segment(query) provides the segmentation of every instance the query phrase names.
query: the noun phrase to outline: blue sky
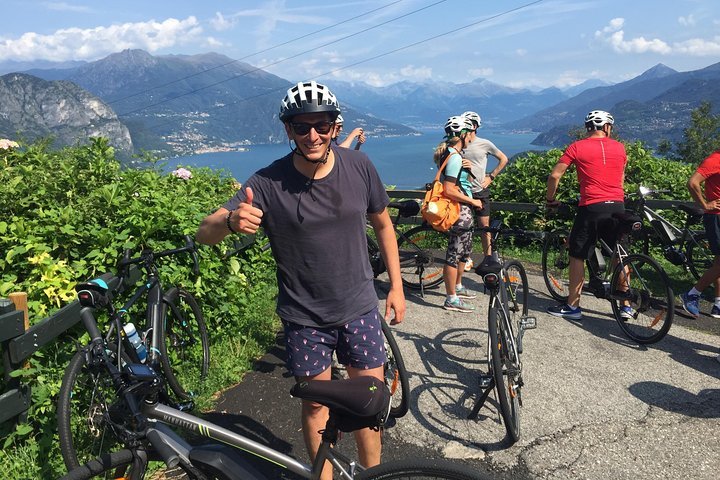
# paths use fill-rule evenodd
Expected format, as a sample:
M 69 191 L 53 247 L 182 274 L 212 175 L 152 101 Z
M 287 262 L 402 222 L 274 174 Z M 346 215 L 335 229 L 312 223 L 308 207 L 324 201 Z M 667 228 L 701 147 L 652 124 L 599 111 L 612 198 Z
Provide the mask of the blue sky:
M 660 62 L 679 71 L 696 70 L 720 61 L 720 2 L 716 0 L 402 0 L 322 1 L 279 0 L 261 1 L 133 0 L 111 1 L 73 0 L 59 1 L 3 0 L 3 27 L 0 31 L 0 65 L 7 61 L 68 60 L 93 61 L 126 48 L 141 48 L 155 55 L 203 53 L 213 51 L 256 65 L 291 81 L 315 78 L 331 85 L 333 79 L 365 82 L 378 86 L 406 80 L 413 81 L 431 80 L 461 83 L 480 77 L 507 86 L 524 87 L 571 86 L 592 78 L 615 83 L 630 79 Z

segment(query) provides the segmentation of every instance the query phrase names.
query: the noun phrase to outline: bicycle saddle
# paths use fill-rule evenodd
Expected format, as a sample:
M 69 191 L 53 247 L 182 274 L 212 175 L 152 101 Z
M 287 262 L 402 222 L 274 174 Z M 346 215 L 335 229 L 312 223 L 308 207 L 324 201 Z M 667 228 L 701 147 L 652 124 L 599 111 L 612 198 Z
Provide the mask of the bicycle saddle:
M 693 205 L 678 204 L 677 207 L 681 210 L 685 212 L 694 219 L 699 219 L 704 213 L 703 209 Z
M 496 260 L 489 256 L 486 256 L 483 260 L 475 269 L 475 273 L 483 277 L 488 274 L 492 274 L 499 275 L 502 266 L 500 262 Z
M 400 202 L 390 202 L 388 206 L 390 208 L 394 208 L 398 209 L 398 212 L 401 217 L 409 217 L 416 216 L 420 211 L 420 205 L 417 201 L 413 200 L 408 200 Z
M 633 231 L 640 230 L 642 226 L 642 219 L 636 214 L 630 211 L 626 211 L 624 212 L 616 212 L 612 214 L 612 217 L 618 221 L 618 225 L 620 230 L 624 233 L 629 233 Z
M 369 376 L 362 376 L 355 378 L 329 381 L 315 380 L 303 381 L 295 384 L 290 390 L 290 394 L 295 397 L 320 403 L 339 413 L 355 417 L 362 417 L 376 425 L 379 416 L 384 417 L 389 408 L 390 393 L 383 381 Z M 341 427 L 343 431 L 347 430 Z

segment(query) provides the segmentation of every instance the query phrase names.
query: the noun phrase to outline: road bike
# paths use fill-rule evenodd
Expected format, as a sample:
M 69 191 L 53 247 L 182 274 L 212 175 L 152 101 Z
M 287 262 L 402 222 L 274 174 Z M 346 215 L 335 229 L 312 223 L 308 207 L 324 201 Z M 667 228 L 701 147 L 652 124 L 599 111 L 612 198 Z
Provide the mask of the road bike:
M 398 210 L 392 222 L 397 236 L 401 273 L 403 285 L 414 290 L 419 290 L 422 297 L 425 289 L 435 287 L 443 282 L 443 268 L 448 239 L 447 234 L 435 230 L 427 224 L 419 225 L 404 232 L 399 226 L 399 219 L 417 216 L 420 210 L 420 204 L 413 199 L 400 202 L 392 202 L 387 206 Z M 369 260 L 375 277 L 385 272 L 386 267 L 377 242 L 374 237 L 368 234 L 367 239 Z
M 143 250 L 137 257 L 131 258 L 131 251 L 126 250 L 118 265 L 120 275 L 119 290 L 108 294 L 108 297 L 123 295 L 124 283 L 135 283 L 132 279 L 142 271 L 145 275 L 141 284 L 121 308 L 117 310 L 110 301 L 105 306 L 110 319 L 103 343 L 108 350 L 107 355 L 120 363 L 146 364 L 164 375 L 169 388 L 167 401 L 176 404 L 191 399 L 208 373 L 210 357 L 208 335 L 202 311 L 192 294 L 180 287 L 174 287 L 164 290 L 159 278 L 157 261 L 162 258 L 188 253 L 192 256 L 194 271 L 199 271 L 195 242 L 187 235 L 183 247 L 156 252 L 150 249 Z M 58 430 L 62 455 L 67 467 L 73 468 L 100 454 L 113 446 L 113 436 L 109 435 L 103 417 L 108 410 L 107 396 L 113 394 L 113 386 L 108 376 L 100 375 L 91 368 L 93 359 L 82 349 L 74 355 L 65 371 L 59 394 L 57 414 Z M 147 353 L 144 361 L 125 333 L 125 326 L 130 322 L 132 309 L 143 296 L 147 297 L 145 325 L 135 322 L 142 344 L 137 346 Z M 79 292 L 79 299 L 92 299 L 92 290 Z M 192 403 L 186 403 L 184 408 L 189 408 Z
M 704 212 L 700 207 L 680 203 L 675 205 L 680 210 L 686 214 L 685 223 L 679 227 L 647 205 L 647 200 L 663 193 L 668 193 L 668 190 L 654 190 L 640 185 L 638 191 L 629 197 L 628 207 L 643 217 L 645 221 L 641 230 L 633 235 L 635 239 L 633 245 L 638 245 L 643 254 L 649 254 L 651 244 L 658 245 L 662 250 L 662 255 L 667 261 L 688 271 L 697 279 L 712 265 L 714 257 L 710 251 L 707 239 L 701 223 Z M 700 229 L 696 228 L 700 223 Z
M 589 282 L 582 288 L 589 291 L 597 298 L 606 299 L 611 303 L 613 314 L 620 328 L 629 339 L 641 344 L 650 344 L 660 341 L 670 329 L 674 316 L 674 296 L 669 279 L 664 269 L 650 256 L 640 253 L 628 253 L 624 241 L 629 234 L 641 228 L 641 218 L 632 212 L 613 213 L 613 230 L 617 239 L 615 247 L 610 247 L 601 237 L 585 261 L 589 275 Z M 569 294 L 569 255 L 568 244 L 569 232 L 564 229 L 546 233 L 543 245 L 542 260 L 543 278 L 551 296 L 559 302 L 566 302 Z M 561 204 L 561 214 L 568 218 L 574 210 L 575 204 Z
M 468 467 L 445 460 L 412 459 L 389 462 L 367 469 L 335 448 L 341 433 L 367 427 L 383 428 L 389 412 L 390 392 L 381 380 L 366 376 L 343 380 L 298 382 L 290 391 L 293 396 L 321 403 L 329 407 L 330 415 L 322 435 L 322 441 L 314 462 L 309 465 L 245 436 L 163 403 L 165 385 L 163 378 L 151 365 L 121 362 L 126 345 L 120 344 L 117 350 L 107 342 L 101 333 L 94 313 L 95 309 L 111 304 L 112 294 L 103 281 L 91 281 L 76 287 L 82 308 L 80 314 L 84 326 L 92 341 L 79 352 L 87 361 L 86 368 L 112 385 L 112 394 L 107 397 L 103 408 L 98 414 L 116 440 L 116 448 L 70 471 L 62 480 L 79 480 L 91 478 L 115 478 L 144 479 L 150 461 L 159 461 L 171 468 L 179 468 L 191 479 L 269 479 L 256 464 L 267 463 L 309 479 L 318 479 L 327 460 L 340 479 L 376 479 L 431 478 L 455 480 L 483 480 L 483 476 Z M 198 445 L 193 445 L 177 431 L 187 431 L 211 442 Z
M 477 230 L 491 233 L 492 254 L 484 259 L 475 271 L 482 277 L 483 283 L 490 296 L 488 310 L 488 344 L 487 349 L 488 371 L 479 376 L 481 392 L 468 416 L 469 419 L 475 419 L 491 392 L 496 391 L 499 408 L 509 439 L 514 444 L 520 437 L 520 408 L 522 404 L 523 371 L 521 357 L 524 332 L 537 327 L 536 318 L 528 315 L 528 302 L 529 286 L 526 272 L 522 264 L 516 260 L 501 261 L 496 241 L 501 232 L 508 235 L 522 234 L 522 232 L 510 230 L 503 226 L 500 220 L 493 220 L 489 227 L 476 227 Z

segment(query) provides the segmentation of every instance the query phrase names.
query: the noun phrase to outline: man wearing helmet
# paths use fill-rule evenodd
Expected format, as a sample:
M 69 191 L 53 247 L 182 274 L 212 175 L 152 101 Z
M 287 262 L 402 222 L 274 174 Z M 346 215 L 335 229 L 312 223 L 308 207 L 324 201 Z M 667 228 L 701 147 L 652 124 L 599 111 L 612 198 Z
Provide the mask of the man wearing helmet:
M 385 354 L 373 275 L 366 257 L 366 215 L 375 230 L 383 257 L 387 265 L 390 283 L 384 314 L 387 319 L 394 310 L 393 324 L 402 322 L 405 310 L 405 300 L 401 280 L 396 237 L 387 210 L 389 198 L 375 168 L 364 153 L 336 147 L 331 140 L 339 108 L 337 100 L 326 86 L 311 81 L 299 83 L 290 89 L 281 104 L 279 118 L 283 123 L 293 151 L 252 175 L 241 190 L 223 206 L 202 221 L 196 236 L 200 243 L 216 244 L 230 233 L 254 234 L 261 226 L 268 237 L 277 266 L 278 289 L 277 312 L 284 325 L 288 368 L 298 381 L 313 379 L 330 380 L 333 352 L 344 365 L 350 377 L 370 375 L 382 380 Z M 304 437 L 310 456 L 314 458 L 321 440 L 320 433 L 328 419 L 328 409 L 318 403 L 302 400 L 302 421 Z M 368 428 L 356 432 L 360 460 L 365 467 L 380 463 L 380 433 Z M 332 472 L 327 464 L 322 478 L 331 478 Z
M 555 198 L 560 180 L 570 166 L 575 165 L 580 188 L 580 198 L 578 210 L 569 238 L 569 296 L 566 304 L 549 307 L 546 311 L 553 315 L 576 321 L 582 320 L 582 313 L 579 305 L 581 292 L 584 280 L 584 262 L 600 235 L 611 246 L 615 246 L 614 225 L 611 214 L 624 211 L 624 173 L 627 160 L 624 144 L 610 138 L 614 124 L 614 119 L 607 111 L 595 110 L 587 114 L 584 124 L 588 133 L 586 138 L 570 144 L 553 169 L 547 180 L 546 202 L 549 208 L 559 204 Z M 621 316 L 634 315 L 631 307 L 623 305 Z
M 461 115 L 471 121 L 474 127 L 469 133 L 468 144 L 462 152 L 463 157 L 470 162 L 472 177 L 472 197 L 482 201 L 482 207 L 476 208 L 474 212 L 477 218 L 478 224 L 483 227 L 489 226 L 490 216 L 490 193 L 489 188 L 494 179 L 504 168 L 508 162 L 507 156 L 490 141 L 476 136 L 476 131 L 481 125 L 481 118 L 476 112 L 468 111 Z M 482 232 L 481 237 L 483 248 L 483 254 L 488 257 L 491 253 L 490 232 Z M 498 164 L 490 173 L 486 173 L 488 154 L 498 158 Z
M 333 135 L 333 139 L 340 147 L 347 148 L 351 147 L 353 140 L 357 139 L 357 143 L 354 148 L 357 150 L 360 149 L 360 145 L 364 143 L 366 139 L 363 129 L 358 127 L 352 130 L 350 134 L 341 142 L 339 142 L 339 135 L 343 129 L 344 121 L 342 115 L 338 115 L 335 124 L 335 131 Z

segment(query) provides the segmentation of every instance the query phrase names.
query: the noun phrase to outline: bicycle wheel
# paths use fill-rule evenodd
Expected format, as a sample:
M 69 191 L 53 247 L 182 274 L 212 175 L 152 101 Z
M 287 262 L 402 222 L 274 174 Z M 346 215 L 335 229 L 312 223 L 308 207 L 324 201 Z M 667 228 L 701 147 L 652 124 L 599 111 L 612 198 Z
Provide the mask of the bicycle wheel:
M 615 266 L 611 280 L 611 302 L 614 315 L 621 329 L 632 340 L 642 344 L 654 343 L 662 339 L 667 333 L 671 326 L 674 314 L 674 295 L 667 275 L 660 265 L 653 259 L 640 254 L 631 254 Z M 622 309 L 629 306 L 631 310 Z M 625 281 L 629 276 L 629 282 Z
M 96 478 L 105 478 L 109 479 L 122 478 L 129 478 L 123 476 L 127 471 L 133 461 L 133 452 L 127 449 L 124 449 L 113 452 L 109 452 L 69 470 L 67 474 L 61 477 L 60 480 L 84 480 Z
M 520 438 L 520 396 L 522 383 L 521 372 L 521 367 L 514 341 L 514 337 L 505 317 L 499 296 L 491 296 L 490 305 L 488 311 L 488 332 L 490 340 L 491 369 L 495 383 L 501 415 L 508 435 L 513 444 Z
M 524 267 L 518 260 L 510 260 L 504 263 L 503 269 L 505 272 L 504 284 L 507 292 L 509 313 L 513 326 L 519 325 L 520 317 L 528 315 L 528 303 L 529 287 L 527 275 Z
M 160 344 L 161 363 L 164 374 L 171 389 L 180 399 L 188 400 L 192 398 L 199 389 L 208 372 L 210 357 L 209 345 L 207 331 L 202 311 L 194 297 L 188 292 L 183 289 L 174 287 L 168 291 L 163 300 L 165 324 L 165 331 Z
M 422 479 L 469 480 L 489 480 L 490 477 L 480 473 L 476 470 L 457 462 L 437 459 L 406 459 L 383 463 L 359 473 L 355 478 L 359 480 L 389 480 L 412 479 L 418 480 Z
M 398 239 L 398 244 L 402 281 L 405 286 L 412 289 L 430 288 L 438 285 L 443 282 L 443 269 L 445 262 L 445 254 L 448 244 L 448 234 L 437 231 L 427 225 L 423 225 L 413 228 L 405 233 L 401 233 Z
M 75 354 L 65 370 L 59 394 L 57 413 L 58 434 L 62 456 L 68 471 L 103 454 L 122 446 L 115 435 L 112 426 L 107 423 L 106 417 L 118 401 L 111 377 L 103 365 L 89 365 L 87 356 L 84 349 Z M 113 344 L 109 344 L 106 349 L 113 363 L 117 357 L 117 347 Z M 123 353 L 123 362 L 130 362 L 129 358 Z
M 706 236 L 704 232 L 692 232 L 692 236 L 687 241 L 687 260 L 689 269 L 696 279 L 699 279 L 704 273 L 713 264 L 714 256 L 710 250 L 709 244 Z
M 397 418 L 404 416 L 408 412 L 409 394 L 409 385 L 408 374 L 402 356 L 389 326 L 384 319 L 381 321 L 384 338 L 387 360 L 384 366 L 385 381 L 392 395 L 391 400 L 390 416 Z
M 551 296 L 556 300 L 560 302 L 566 302 L 569 294 L 569 264 L 568 241 L 568 232 L 559 231 L 546 233 L 543 244 L 542 257 L 542 270 L 545 283 Z

